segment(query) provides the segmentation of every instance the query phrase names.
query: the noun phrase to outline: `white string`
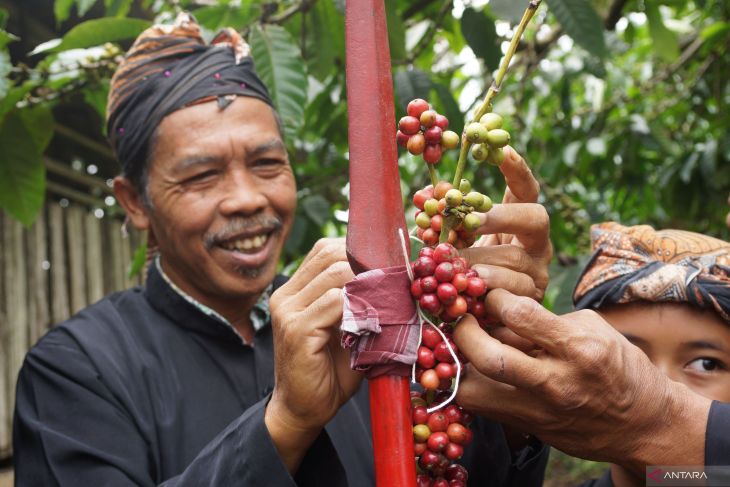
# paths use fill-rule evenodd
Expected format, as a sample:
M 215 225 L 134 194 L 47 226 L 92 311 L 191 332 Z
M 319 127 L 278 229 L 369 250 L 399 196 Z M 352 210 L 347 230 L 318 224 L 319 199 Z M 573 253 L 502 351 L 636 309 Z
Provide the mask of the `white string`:
M 418 302 L 416 302 L 416 307 L 419 320 L 419 348 L 421 343 L 424 321 L 433 327 L 439 334 L 445 343 L 450 353 L 453 358 L 457 368 L 453 390 L 449 398 L 437 405 L 427 409 L 427 414 L 435 411 L 447 405 L 453 400 L 457 393 L 460 379 L 461 369 L 461 364 L 456 354 L 445 335 L 423 312 Z M 403 229 L 399 227 L 398 234 L 402 245 L 402 249 L 408 275 L 411 283 L 414 281 L 414 275 L 410 265 Z M 412 383 L 416 383 L 416 371 L 417 361 L 413 363 L 411 377 Z

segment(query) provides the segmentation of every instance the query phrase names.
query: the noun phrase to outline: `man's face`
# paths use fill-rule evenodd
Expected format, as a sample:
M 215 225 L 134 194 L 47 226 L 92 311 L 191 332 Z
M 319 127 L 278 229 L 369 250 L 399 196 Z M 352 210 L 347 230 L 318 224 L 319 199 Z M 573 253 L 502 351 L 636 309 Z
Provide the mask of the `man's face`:
M 178 286 L 195 298 L 209 305 L 224 300 L 256 296 L 273 280 L 285 239 L 291 227 L 296 205 L 295 181 L 272 109 L 262 101 L 247 97 L 239 97 L 222 112 L 214 101 L 182 109 L 166 117 L 159 127 L 149 170 L 148 193 L 151 207 L 146 209 L 150 227 L 158 241 L 163 269 Z

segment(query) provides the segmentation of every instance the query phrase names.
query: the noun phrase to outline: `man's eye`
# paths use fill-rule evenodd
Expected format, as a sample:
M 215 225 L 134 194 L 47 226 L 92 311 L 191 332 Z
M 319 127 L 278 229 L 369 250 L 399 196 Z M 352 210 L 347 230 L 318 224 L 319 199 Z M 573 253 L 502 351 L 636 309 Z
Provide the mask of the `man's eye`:
M 216 174 L 216 170 L 209 170 L 194 175 L 186 179 L 186 182 L 195 182 L 207 179 L 208 178 L 212 177 Z
M 258 166 L 267 166 L 280 165 L 284 163 L 283 160 L 279 159 L 269 158 L 262 158 L 264 159 L 259 159 L 255 161 L 255 165 Z
M 711 358 L 703 357 L 705 358 L 699 358 L 694 360 L 687 365 L 688 368 L 695 371 L 704 373 L 711 372 L 718 370 L 723 368 L 723 364 L 719 361 L 715 359 Z

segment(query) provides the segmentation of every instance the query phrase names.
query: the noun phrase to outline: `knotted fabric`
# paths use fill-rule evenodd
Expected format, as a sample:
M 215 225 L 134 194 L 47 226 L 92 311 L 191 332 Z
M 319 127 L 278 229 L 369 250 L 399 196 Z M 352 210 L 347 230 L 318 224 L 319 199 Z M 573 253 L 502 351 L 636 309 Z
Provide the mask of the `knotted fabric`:
M 409 376 L 412 365 L 416 360 L 420 337 L 418 316 L 410 291 L 410 281 L 405 265 L 380 269 L 376 269 L 359 274 L 344 287 L 344 306 L 342 326 L 342 346 L 352 349 L 351 366 L 354 370 L 365 371 L 370 379 L 385 374 L 392 375 Z
M 248 45 L 234 29 L 223 29 L 208 45 L 202 39 L 199 26 L 190 14 L 181 13 L 173 25 L 155 25 L 142 33 L 128 52 L 112 78 L 107 108 L 107 128 L 109 138 L 126 176 L 133 179 L 143 171 L 149 155 L 151 137 L 164 117 L 179 109 L 198 103 L 217 99 L 222 110 L 237 96 L 254 97 L 272 105 L 268 92 L 255 72 Z
M 599 308 L 609 304 L 639 301 L 660 302 L 685 302 L 702 309 L 713 309 L 726 321 L 730 323 L 730 243 L 700 234 L 677 230 L 656 230 L 646 225 L 626 227 L 614 222 L 593 225 L 591 234 L 594 253 L 582 274 L 574 292 L 573 299 L 578 309 Z

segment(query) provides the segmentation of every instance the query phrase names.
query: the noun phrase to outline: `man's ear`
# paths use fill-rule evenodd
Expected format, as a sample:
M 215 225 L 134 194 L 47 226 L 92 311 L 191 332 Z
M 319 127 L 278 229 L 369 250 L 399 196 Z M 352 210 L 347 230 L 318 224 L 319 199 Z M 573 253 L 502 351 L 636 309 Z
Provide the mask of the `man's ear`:
M 150 223 L 148 212 L 148 208 L 143 199 L 129 179 L 122 176 L 116 176 L 113 181 L 113 189 L 116 199 L 123 208 L 135 228 L 139 230 L 145 230 L 149 229 Z

